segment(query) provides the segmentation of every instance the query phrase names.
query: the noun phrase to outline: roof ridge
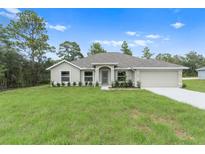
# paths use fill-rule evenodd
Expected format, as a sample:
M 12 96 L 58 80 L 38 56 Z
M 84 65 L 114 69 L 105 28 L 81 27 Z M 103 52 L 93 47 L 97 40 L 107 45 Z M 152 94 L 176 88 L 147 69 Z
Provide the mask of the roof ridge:
M 113 62 L 117 62 L 119 63 L 118 67 L 122 68 L 135 67 L 182 67 L 184 66 L 172 63 L 154 59 L 153 58 L 149 59 L 145 59 L 134 56 L 132 56 L 125 54 L 121 52 L 107 52 L 105 53 L 100 53 L 88 56 L 77 60 L 71 61 L 71 63 L 80 67 L 88 68 L 92 67 L 91 63 L 102 63 Z

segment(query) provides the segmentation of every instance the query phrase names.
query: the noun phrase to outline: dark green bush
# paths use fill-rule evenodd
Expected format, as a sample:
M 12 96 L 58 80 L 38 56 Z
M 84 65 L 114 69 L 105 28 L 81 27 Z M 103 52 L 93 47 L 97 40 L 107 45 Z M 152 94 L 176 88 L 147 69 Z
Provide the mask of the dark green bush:
M 73 82 L 73 86 L 76 86 L 76 82 Z
M 132 80 L 128 80 L 127 85 L 129 87 L 133 87 L 133 83 Z
M 124 83 L 122 82 L 120 82 L 119 85 L 119 87 L 123 88 L 124 87 Z
M 67 86 L 71 86 L 70 81 L 69 83 L 68 81 Z
M 123 87 L 126 88 L 128 87 L 128 84 L 125 80 L 123 83 Z
M 97 81 L 95 85 L 97 87 L 99 87 L 99 83 Z
M 137 81 L 137 87 L 140 88 L 141 88 L 141 82 Z
M 184 82 L 182 85 L 182 88 L 186 88 L 187 86 Z
M 61 85 L 64 86 L 65 86 L 65 83 L 63 81 Z
M 92 86 L 94 84 L 91 82 L 89 82 L 89 86 Z
M 80 80 L 78 84 L 81 88 L 82 85 L 82 82 Z
M 57 83 L 57 87 L 60 87 L 62 85 L 59 83 Z
M 114 87 L 119 87 L 120 85 L 118 81 L 115 81 Z
M 55 83 L 53 82 L 51 83 L 52 87 L 56 87 Z
M 115 86 L 115 82 L 112 82 L 112 85 L 111 85 L 113 89 Z
M 88 86 L 88 82 L 85 82 L 85 86 Z

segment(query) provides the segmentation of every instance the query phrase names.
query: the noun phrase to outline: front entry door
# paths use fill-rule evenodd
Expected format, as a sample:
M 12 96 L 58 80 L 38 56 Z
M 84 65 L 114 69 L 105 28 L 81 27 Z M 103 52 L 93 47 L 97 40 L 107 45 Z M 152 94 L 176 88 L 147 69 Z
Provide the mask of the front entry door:
M 108 83 L 108 70 L 102 70 L 102 85 L 107 85 Z

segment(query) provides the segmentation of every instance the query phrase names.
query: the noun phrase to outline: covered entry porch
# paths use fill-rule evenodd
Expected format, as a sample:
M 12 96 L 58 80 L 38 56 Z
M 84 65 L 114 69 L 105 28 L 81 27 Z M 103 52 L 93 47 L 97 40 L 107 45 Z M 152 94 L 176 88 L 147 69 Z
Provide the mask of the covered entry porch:
M 126 81 L 131 80 L 134 84 L 135 78 L 135 72 L 134 70 L 122 69 L 116 68 L 117 64 L 99 64 L 94 66 L 95 70 L 95 82 L 97 82 L 101 85 L 110 86 L 116 81 Z
M 112 84 L 115 80 L 115 73 L 114 66 L 116 65 L 95 65 L 95 81 L 99 83 L 100 85 L 104 85 L 107 86 Z

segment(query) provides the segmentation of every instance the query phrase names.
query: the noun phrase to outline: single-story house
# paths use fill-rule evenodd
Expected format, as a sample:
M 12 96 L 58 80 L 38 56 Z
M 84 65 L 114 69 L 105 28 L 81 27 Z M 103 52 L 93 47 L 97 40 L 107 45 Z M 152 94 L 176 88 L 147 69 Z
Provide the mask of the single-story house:
M 51 76 L 51 82 L 56 83 L 64 83 L 68 82 L 72 83 L 75 82 L 77 83 L 82 82 L 83 86 L 87 82 L 97 83 L 97 82 L 101 85 L 111 85 L 115 81 L 131 80 L 136 87 L 140 83 L 141 87 L 182 87 L 182 70 L 187 68 L 182 66 L 152 59 L 143 59 L 116 52 L 109 52 L 107 53 L 102 53 L 93 55 L 77 60 L 69 62 L 65 60 L 61 61 L 46 69 L 50 70 Z
M 203 67 L 198 69 L 197 70 L 198 74 L 198 78 L 201 79 L 205 79 L 205 67 Z

